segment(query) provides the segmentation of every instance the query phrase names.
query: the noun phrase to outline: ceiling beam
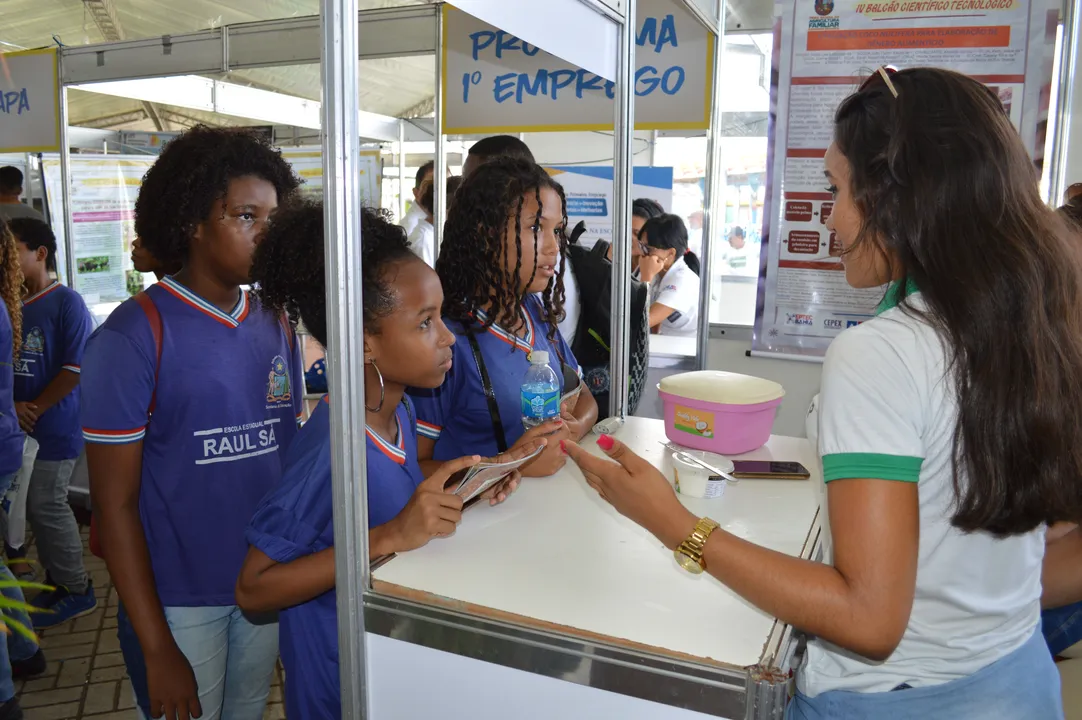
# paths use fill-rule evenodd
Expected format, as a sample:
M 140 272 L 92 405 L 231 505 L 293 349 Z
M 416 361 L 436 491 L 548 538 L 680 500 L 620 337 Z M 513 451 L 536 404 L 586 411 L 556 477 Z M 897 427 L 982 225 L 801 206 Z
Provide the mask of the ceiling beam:
M 125 39 L 125 34 L 115 7 L 113 0 L 83 0 L 84 7 L 106 41 L 120 41 Z M 142 106 L 157 131 L 167 130 L 154 105 L 148 102 L 142 102 Z
M 398 114 L 399 117 L 406 118 L 411 118 L 424 117 L 433 114 L 435 109 L 435 97 L 434 95 L 427 98 Z
M 72 118 L 71 125 L 98 129 L 108 129 L 116 127 L 120 125 L 125 125 L 143 121 L 148 117 L 144 109 L 125 112 L 85 119 Z

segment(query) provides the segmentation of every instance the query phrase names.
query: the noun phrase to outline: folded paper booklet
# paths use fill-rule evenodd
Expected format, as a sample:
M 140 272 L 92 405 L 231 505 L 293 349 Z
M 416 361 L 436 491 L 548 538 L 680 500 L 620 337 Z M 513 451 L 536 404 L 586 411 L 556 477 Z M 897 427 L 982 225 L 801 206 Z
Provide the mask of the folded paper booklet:
M 565 364 L 561 367 L 563 374 L 563 388 L 572 388 L 561 396 L 560 405 L 561 413 L 566 408 L 569 412 L 573 410 L 582 387 L 581 380 L 574 368 Z
M 505 463 L 481 462 L 464 471 L 457 473 L 449 480 L 447 488 L 460 497 L 466 503 L 478 496 L 522 466 L 538 456 L 545 448 L 539 447 L 531 454 L 521 459 Z

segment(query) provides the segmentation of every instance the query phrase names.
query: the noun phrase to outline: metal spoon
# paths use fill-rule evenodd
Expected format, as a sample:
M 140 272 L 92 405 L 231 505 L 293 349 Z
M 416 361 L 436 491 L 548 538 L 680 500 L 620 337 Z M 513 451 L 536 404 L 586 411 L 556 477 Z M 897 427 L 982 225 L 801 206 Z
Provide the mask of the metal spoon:
M 671 451 L 682 460 L 699 466 L 707 470 L 713 474 L 721 477 L 732 483 L 739 483 L 739 480 L 729 473 L 721 470 L 711 465 L 669 442 L 663 441 L 658 442 Z

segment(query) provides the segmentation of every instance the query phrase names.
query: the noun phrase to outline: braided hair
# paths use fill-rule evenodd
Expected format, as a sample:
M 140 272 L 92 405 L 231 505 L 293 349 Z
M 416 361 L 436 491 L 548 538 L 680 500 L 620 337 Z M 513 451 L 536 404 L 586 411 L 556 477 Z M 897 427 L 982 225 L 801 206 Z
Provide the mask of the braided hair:
M 286 312 L 294 324 L 300 319 L 309 333 L 323 346 L 327 347 L 326 297 L 323 206 L 321 202 L 298 199 L 279 210 L 255 251 L 251 276 L 259 286 L 257 292 L 261 304 L 275 312 Z M 390 215 L 386 210 L 364 207 L 361 213 L 363 319 L 365 332 L 378 334 L 378 320 L 394 310 L 398 303 L 396 291 L 384 274 L 391 263 L 416 258 L 407 244 L 404 229 L 390 222 Z
M 543 320 L 548 326 L 548 339 L 554 340 L 564 313 L 565 293 L 563 279 L 567 247 L 566 226 L 567 220 L 566 199 L 562 188 L 539 166 L 523 159 L 498 158 L 484 164 L 465 179 L 455 194 L 455 201 L 449 210 L 436 268 L 445 292 L 444 315 L 467 325 L 477 310 L 487 308 L 487 317 L 480 329 L 487 330 L 498 318 L 504 323 L 514 320 L 504 328 L 513 333 L 525 326 L 526 318 L 522 307 L 529 285 L 537 275 L 535 266 L 526 285 L 520 287 L 521 262 L 523 243 L 522 229 L 541 222 L 542 211 L 541 188 L 552 188 L 560 196 L 562 224 L 557 233 L 560 246 L 560 267 L 542 294 Z M 516 259 L 514 268 L 508 269 L 510 255 L 505 237 L 509 218 L 514 218 Z M 532 194 L 539 206 L 533 223 L 521 217 L 527 194 Z M 535 232 L 532 239 L 535 257 L 539 247 L 539 235 Z
M 13 360 L 19 359 L 22 342 L 22 294 L 24 279 L 19 260 L 19 255 L 15 238 L 4 218 L 0 216 L 0 294 L 6 306 L 12 330 L 13 350 Z

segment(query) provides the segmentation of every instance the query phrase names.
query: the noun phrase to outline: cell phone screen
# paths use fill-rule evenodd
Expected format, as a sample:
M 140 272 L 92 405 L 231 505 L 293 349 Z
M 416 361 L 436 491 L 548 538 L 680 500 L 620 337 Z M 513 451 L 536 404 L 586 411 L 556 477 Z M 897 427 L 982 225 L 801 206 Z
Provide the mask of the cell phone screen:
M 809 477 L 810 473 L 804 466 L 796 462 L 762 461 L 734 461 L 734 467 L 733 474 L 737 476 L 751 476 L 766 477 L 770 476 L 781 477 Z

